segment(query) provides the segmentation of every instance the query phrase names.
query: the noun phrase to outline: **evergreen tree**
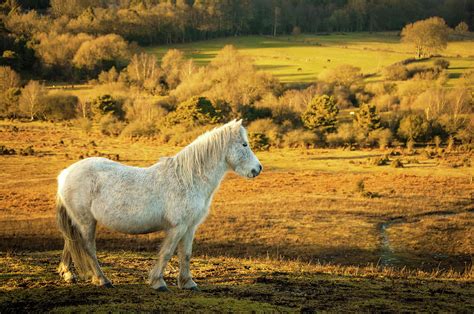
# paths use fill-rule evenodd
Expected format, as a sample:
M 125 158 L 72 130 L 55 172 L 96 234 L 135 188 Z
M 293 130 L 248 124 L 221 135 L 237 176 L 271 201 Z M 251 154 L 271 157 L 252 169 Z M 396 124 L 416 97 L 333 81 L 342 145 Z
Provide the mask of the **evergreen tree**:
M 301 116 L 304 126 L 311 130 L 318 130 L 324 132 L 331 132 L 335 131 L 335 127 L 337 120 L 337 115 L 339 110 L 335 103 L 334 98 L 327 95 L 323 95 L 321 96 L 317 96 L 313 98 L 306 111 Z
M 380 117 L 376 110 L 375 105 L 366 104 L 362 104 L 359 109 L 355 114 L 354 121 L 359 128 L 367 135 L 370 132 L 381 127 L 380 122 Z

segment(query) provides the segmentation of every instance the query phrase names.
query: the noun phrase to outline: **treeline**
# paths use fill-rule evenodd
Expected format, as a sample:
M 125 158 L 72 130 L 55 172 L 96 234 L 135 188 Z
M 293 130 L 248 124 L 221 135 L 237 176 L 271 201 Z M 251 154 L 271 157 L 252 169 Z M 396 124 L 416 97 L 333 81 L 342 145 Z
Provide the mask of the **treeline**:
M 383 78 L 383 82 L 366 82 L 360 69 L 350 65 L 343 65 L 321 73 L 319 81 L 303 89 L 293 89 L 280 83 L 268 73 L 257 71 L 252 62 L 231 46 L 225 46 L 207 66 L 197 67 L 178 50 L 169 50 L 159 63 L 155 56 L 142 53 L 133 55 L 128 65 L 121 70 L 114 68 L 102 72 L 90 82 L 94 87 L 89 96 L 81 99 L 60 91 L 49 91 L 40 82 L 31 81 L 22 88 L 19 75 L 9 67 L 0 67 L 0 116 L 14 118 L 50 120 L 54 121 L 76 119 L 84 132 L 90 132 L 95 125 L 106 136 L 151 137 L 162 143 L 186 144 L 206 129 L 234 118 L 243 118 L 248 127 L 252 144 L 257 150 L 272 147 L 307 147 L 318 146 L 385 147 L 407 143 L 458 142 L 469 148 L 474 137 L 473 98 L 471 87 L 474 83 L 474 71 L 468 72 L 451 88 L 444 87 L 447 77 L 448 61 L 438 58 L 430 65 L 421 66 L 413 59 L 391 65 L 379 73 Z
M 22 73 L 51 80 L 76 81 L 93 77 L 103 69 L 113 66 L 119 69 L 125 67 L 137 44 L 145 45 L 184 42 L 216 37 L 255 34 L 275 35 L 306 32 L 399 30 L 409 22 L 428 16 L 444 16 L 448 26 L 465 25 L 466 29 L 472 29 L 472 19 L 473 1 L 461 0 L 382 0 L 378 1 L 362 0 L 339 1 L 315 0 L 292 1 L 288 0 L 230 0 L 196 1 L 120 0 L 109 1 L 77 0 L 64 1 L 60 0 L 41 1 L 9 0 L 0 4 L 0 65 L 7 65 Z

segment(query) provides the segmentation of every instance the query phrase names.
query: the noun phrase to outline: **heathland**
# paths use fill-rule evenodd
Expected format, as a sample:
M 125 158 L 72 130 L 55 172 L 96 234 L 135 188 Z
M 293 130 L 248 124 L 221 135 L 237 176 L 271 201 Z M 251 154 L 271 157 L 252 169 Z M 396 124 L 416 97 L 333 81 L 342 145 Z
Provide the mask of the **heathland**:
M 174 2 L 148 1 L 117 2 L 78 0 L 65 7 L 59 0 L 31 4 L 21 0 L 1 3 L 0 136 L 0 312 L 37 311 L 291 311 L 474 312 L 474 288 L 472 264 L 474 236 L 473 134 L 474 40 L 462 10 L 453 10 L 455 2 L 417 1 L 419 5 L 404 9 L 403 1 L 380 1 L 375 10 L 364 1 L 352 1 L 329 8 L 304 1 L 281 1 L 285 10 L 267 1 L 227 1 L 216 7 L 217 1 Z M 64 168 L 80 159 L 99 155 L 133 166 L 147 166 L 180 150 L 199 134 L 232 119 L 242 119 L 249 132 L 250 143 L 264 166 L 264 172 L 253 181 L 228 173 L 215 197 L 209 217 L 197 232 L 191 268 L 202 292 L 179 291 L 176 286 L 177 260 L 173 259 L 165 275 L 173 293 L 159 293 L 146 285 L 146 277 L 155 260 L 163 233 L 128 237 L 99 227 L 97 249 L 104 270 L 117 288 L 108 291 L 81 280 L 75 285 L 62 282 L 56 272 L 63 243 L 55 221 L 56 175 Z M 349 32 L 356 30 L 379 30 L 384 32 Z M 261 11 L 247 10 L 257 5 Z
M 256 310 L 286 310 L 291 311 L 324 309 L 383 310 L 453 310 L 468 311 L 473 308 L 472 260 L 473 221 L 472 192 L 472 168 L 460 165 L 460 161 L 473 162 L 465 153 L 456 152 L 446 153 L 444 158 L 432 157 L 423 150 L 409 152 L 405 149 L 351 151 L 331 149 L 274 149 L 257 153 L 266 170 L 256 180 L 247 180 L 230 173 L 217 193 L 208 218 L 197 233 L 192 268 L 203 292 L 195 294 L 177 291 L 174 287 L 177 266 L 174 258 L 165 276 L 174 293 L 164 295 L 152 291 L 145 283 L 147 272 L 153 262 L 163 234 L 128 236 L 98 228 L 98 249 L 105 271 L 117 287 L 114 291 L 105 291 L 82 281 L 76 286 L 63 284 L 55 272 L 62 243 L 54 218 L 55 178 L 59 171 L 76 160 L 89 156 L 107 156 L 130 165 L 146 166 L 156 162 L 159 157 L 175 154 L 180 147 L 159 144 L 152 140 L 127 140 L 103 136 L 96 127 L 87 134 L 72 123 L 32 123 L 2 122 L 0 126 L 1 142 L 16 150 L 17 155 L 0 156 L 2 168 L 1 196 L 1 289 L 0 308 L 7 311 L 19 308 L 31 310 L 171 309 Z M 388 164 L 398 159 L 406 166 L 397 169 Z M 386 154 L 388 165 L 377 164 Z

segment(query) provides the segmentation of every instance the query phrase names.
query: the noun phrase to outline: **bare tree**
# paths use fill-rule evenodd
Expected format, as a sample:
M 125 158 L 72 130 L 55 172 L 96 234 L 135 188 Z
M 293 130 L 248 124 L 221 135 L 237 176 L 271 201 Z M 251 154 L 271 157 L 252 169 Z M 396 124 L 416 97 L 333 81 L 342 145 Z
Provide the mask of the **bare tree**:
M 19 109 L 25 114 L 29 116 L 32 121 L 41 111 L 41 98 L 46 95 L 46 90 L 44 86 L 37 81 L 30 81 L 22 90 L 21 95 L 19 101 Z
M 20 76 L 13 70 L 10 67 L 6 66 L 0 66 L 0 93 L 5 91 L 11 88 L 18 87 L 19 87 L 20 83 Z

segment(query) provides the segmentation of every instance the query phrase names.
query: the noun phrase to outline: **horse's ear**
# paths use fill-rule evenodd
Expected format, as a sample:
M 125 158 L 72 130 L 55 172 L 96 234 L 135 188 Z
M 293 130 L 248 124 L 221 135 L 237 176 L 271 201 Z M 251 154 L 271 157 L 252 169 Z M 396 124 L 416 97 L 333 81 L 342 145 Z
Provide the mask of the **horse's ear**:
M 237 132 L 238 131 L 240 131 L 240 127 L 242 126 L 242 119 L 238 119 L 240 120 L 233 120 L 234 124 L 233 122 L 233 130 Z

